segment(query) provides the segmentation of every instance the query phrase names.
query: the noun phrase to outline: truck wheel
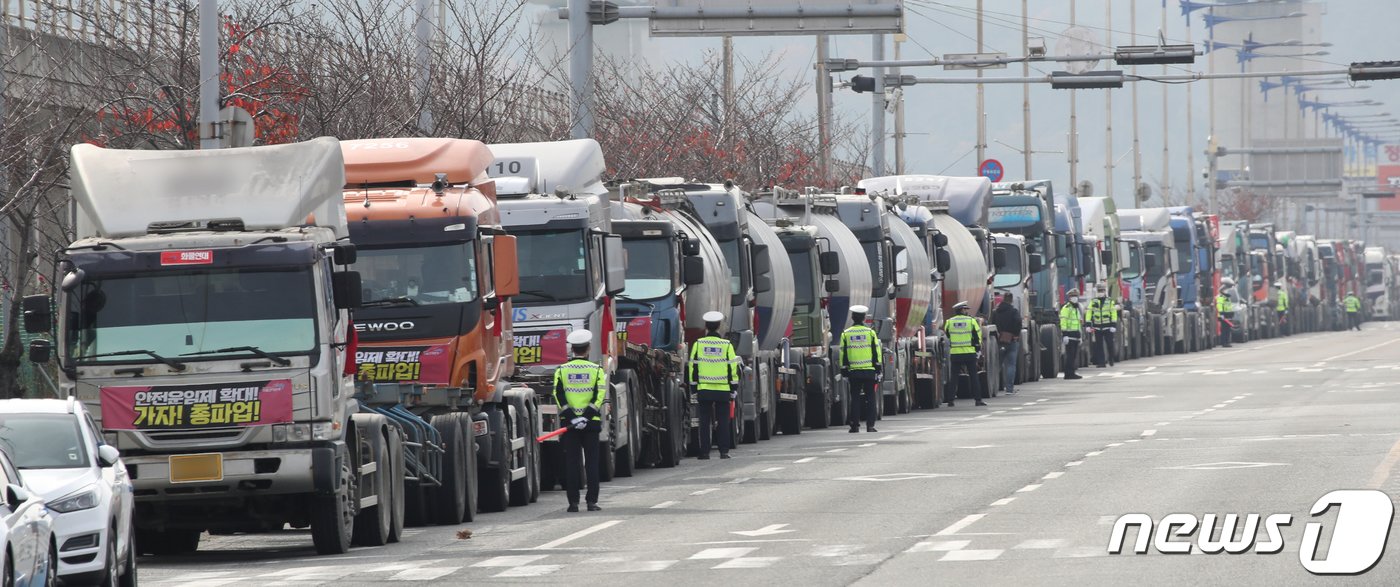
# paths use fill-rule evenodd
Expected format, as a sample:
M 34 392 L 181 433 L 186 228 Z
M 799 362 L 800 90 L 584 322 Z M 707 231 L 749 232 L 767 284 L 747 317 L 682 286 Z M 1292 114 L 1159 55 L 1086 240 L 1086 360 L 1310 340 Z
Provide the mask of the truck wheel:
M 804 397 L 806 411 L 805 425 L 810 428 L 817 429 L 823 429 L 829 426 L 829 417 L 832 407 L 829 402 L 830 396 L 825 383 L 818 383 L 819 393 L 813 393 L 809 390 L 805 390 Z
M 935 376 L 918 376 L 915 381 L 915 400 L 916 404 L 919 409 L 933 409 L 937 404 L 937 381 Z
M 600 481 L 604 482 L 608 482 L 612 481 L 615 475 L 616 465 L 616 457 L 615 436 L 610 434 L 607 440 L 600 442 L 599 449 L 600 462 L 599 460 Z
M 376 469 L 371 473 L 360 476 L 359 486 L 364 488 L 356 498 L 360 500 L 372 495 L 378 499 L 375 505 L 361 508 L 355 517 L 352 539 L 353 544 L 363 546 L 380 546 L 388 542 L 392 521 L 393 497 L 389 482 L 392 466 L 389 459 L 382 423 L 382 416 L 369 414 L 356 416 L 357 423 L 363 426 L 358 432 L 366 439 L 367 459 L 361 459 L 359 465 L 360 471 L 372 461 Z
M 434 522 L 443 525 L 454 525 L 466 521 L 470 521 L 475 512 L 468 512 L 466 505 L 468 492 L 471 484 L 469 479 L 475 459 L 475 453 L 465 440 L 464 436 L 470 438 L 470 433 L 464 435 L 458 419 L 454 418 L 454 414 L 444 414 L 432 417 L 432 424 L 439 434 L 445 448 L 439 480 L 441 484 L 435 488 L 432 512 Z
M 775 410 L 765 410 L 760 415 L 758 422 L 758 440 L 762 441 L 771 439 L 773 434 L 773 426 L 771 422 L 776 415 Z M 775 400 L 774 404 L 770 405 L 777 405 Z
M 528 426 L 528 412 L 530 408 L 527 401 L 524 405 L 523 414 L 518 415 L 516 420 L 517 424 L 515 429 L 517 433 L 524 441 L 525 445 L 522 451 L 524 462 L 514 463 L 525 469 L 525 475 L 519 479 L 512 479 L 510 489 L 510 507 L 522 507 L 528 505 L 531 501 L 531 487 L 536 484 L 534 480 L 536 469 L 534 463 L 535 444 L 531 430 Z
M 640 381 L 635 372 L 628 370 L 626 380 L 628 387 L 628 418 L 627 445 L 621 448 L 616 455 L 616 476 L 623 477 L 633 477 L 638 458 L 642 456 L 642 412 L 645 408 L 640 400 L 640 396 L 642 392 Z
M 509 447 L 515 432 L 515 425 L 507 410 L 502 419 L 504 426 L 493 445 L 495 451 L 494 460 L 499 464 L 493 467 L 486 463 L 478 462 L 477 470 L 479 505 L 480 512 L 505 512 L 511 500 L 511 479 L 510 472 L 514 464 L 514 452 Z
M 166 556 L 190 554 L 196 551 L 199 543 L 201 533 L 197 530 L 174 529 L 164 530 L 138 530 L 136 532 L 136 543 L 138 553 L 156 556 Z
M 898 390 L 896 394 L 896 410 L 898 414 L 905 414 L 910 413 L 912 406 L 913 373 L 909 373 L 902 382 L 904 384 L 902 389 Z
M 842 386 L 838 383 L 833 390 L 833 394 L 832 403 L 830 407 L 830 416 L 828 420 L 829 425 L 835 425 L 839 426 L 846 423 L 846 395 L 842 390 Z
M 342 462 L 340 469 L 341 483 L 342 490 L 338 494 L 327 496 L 316 496 L 311 499 L 310 509 L 311 531 L 314 546 L 318 554 L 327 555 L 343 554 L 349 550 L 354 527 L 355 516 L 354 505 L 358 497 L 355 478 L 353 474 L 355 457 L 351 452 Z M 351 442 L 352 450 L 357 450 L 357 443 Z
M 391 510 L 391 527 L 388 541 L 392 543 L 399 542 L 405 523 L 406 508 L 405 493 L 405 461 L 403 453 L 403 441 L 400 431 L 396 428 L 392 427 L 387 429 L 388 437 L 389 460 L 391 469 L 390 484 L 390 491 L 394 504 Z
M 561 445 L 558 441 L 546 443 L 540 447 L 540 491 L 553 491 L 562 481 L 560 474 L 562 467 Z
M 780 405 L 778 416 L 778 431 L 785 436 L 795 435 L 800 434 L 802 426 L 803 413 L 806 402 L 804 399 L 800 401 L 791 401 Z
M 1040 325 L 1039 336 L 1041 346 L 1040 365 L 1040 374 L 1043 379 L 1057 379 L 1060 369 L 1059 353 L 1060 337 L 1053 325 Z
M 686 423 L 688 422 L 688 400 L 676 385 L 673 379 L 665 378 L 662 389 L 666 403 L 666 430 L 659 440 L 659 467 L 668 468 L 678 466 L 685 453 L 685 445 L 688 434 Z

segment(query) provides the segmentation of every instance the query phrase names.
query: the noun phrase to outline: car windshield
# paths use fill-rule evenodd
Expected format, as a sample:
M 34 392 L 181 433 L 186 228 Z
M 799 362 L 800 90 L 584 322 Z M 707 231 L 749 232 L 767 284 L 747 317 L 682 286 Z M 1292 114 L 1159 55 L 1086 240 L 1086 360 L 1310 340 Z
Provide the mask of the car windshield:
M 802 251 L 789 254 L 791 261 L 795 283 L 795 290 L 794 305 L 799 306 L 809 306 L 815 303 L 815 291 L 816 285 L 813 280 L 811 251 Z
M 1000 288 L 1012 287 L 1021 283 L 1021 265 L 1020 248 L 1010 245 L 997 245 L 996 249 L 1003 251 L 1004 263 L 1002 267 L 998 268 L 993 281 L 993 286 Z
M 365 303 L 402 300 L 413 305 L 430 305 L 465 302 L 475 299 L 477 295 L 476 262 L 471 242 L 385 248 L 359 248 L 354 268 L 361 276 Z
M 653 238 L 623 240 L 626 255 L 625 290 L 624 295 L 629 298 L 639 300 L 655 299 L 670 294 L 672 290 L 672 275 L 671 252 L 668 240 Z
M 559 302 L 585 300 L 590 296 L 587 251 L 585 247 L 585 236 L 583 230 L 565 230 L 561 231 L 540 231 L 516 233 L 518 262 L 521 287 L 521 293 L 514 299 L 518 302 Z
M 743 292 L 742 274 L 742 267 L 739 252 L 739 239 L 730 239 L 732 240 L 720 241 L 719 245 L 723 253 L 730 272 L 730 294 L 735 296 Z
M 23 413 L 0 414 L 0 445 L 18 469 L 60 469 L 85 467 L 89 465 L 86 448 L 76 418 L 71 415 Z
M 278 269 L 260 268 L 235 268 L 117 276 L 88 276 L 67 299 L 67 352 L 80 364 L 153 362 L 149 352 L 168 357 L 204 352 L 203 359 L 217 358 L 221 354 L 246 354 L 250 351 L 207 352 L 251 346 L 269 354 L 309 354 L 317 348 L 316 293 L 310 267 Z M 98 357 L 112 352 L 117 356 Z

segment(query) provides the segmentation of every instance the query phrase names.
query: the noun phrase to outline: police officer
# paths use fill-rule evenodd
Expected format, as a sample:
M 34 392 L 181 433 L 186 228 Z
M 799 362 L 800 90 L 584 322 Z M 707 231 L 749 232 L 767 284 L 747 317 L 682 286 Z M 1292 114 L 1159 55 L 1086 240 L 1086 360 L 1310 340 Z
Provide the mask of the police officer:
M 1116 363 L 1116 328 L 1118 320 L 1118 310 L 1115 301 L 1108 297 L 1107 288 L 1100 286 L 1097 291 L 1098 297 L 1090 302 L 1088 308 L 1088 320 L 1095 335 L 1092 355 L 1096 367 L 1103 368 L 1107 365 L 1112 365 Z
M 1349 329 L 1353 328 L 1360 332 L 1361 328 L 1361 301 L 1352 291 L 1348 291 L 1344 301 L 1344 307 L 1348 320 Z
M 882 352 L 878 335 L 874 330 L 865 325 L 865 317 L 869 310 L 866 306 L 856 305 L 851 307 L 851 325 L 843 330 L 840 340 L 840 363 L 842 375 L 849 382 L 850 408 L 848 415 L 849 432 L 858 433 L 863 408 L 867 432 L 876 432 L 875 423 L 878 414 L 877 409 L 878 387 L 882 371 Z
M 1285 282 L 1280 282 L 1275 285 L 1277 299 L 1276 304 L 1276 309 L 1278 320 L 1280 327 L 1280 334 L 1287 336 L 1289 327 L 1287 320 L 1287 315 L 1289 307 L 1289 298 Z
M 1235 282 L 1229 278 L 1223 278 L 1221 283 L 1222 287 L 1216 301 L 1217 314 L 1220 327 L 1220 347 L 1231 347 L 1234 315 L 1234 303 L 1232 297 L 1235 291 Z
M 724 314 L 712 310 L 703 316 L 707 334 L 693 343 L 691 349 L 688 381 L 696 391 L 700 421 L 700 443 L 699 460 L 709 460 L 712 443 L 713 425 L 718 421 L 718 445 L 721 459 L 729 459 L 729 452 L 733 447 L 730 406 L 736 394 L 739 383 L 739 363 L 730 341 L 720 335 L 719 330 Z
M 586 462 L 587 491 L 586 496 L 587 510 L 601 511 L 597 503 L 599 495 L 599 454 L 602 408 L 608 386 L 608 375 L 599 365 L 586 359 L 594 336 L 586 328 L 570 332 L 566 339 L 574 358 L 556 369 L 554 377 L 554 395 L 558 406 L 561 425 L 569 427 L 560 440 L 565 454 L 566 484 L 569 512 L 579 512 L 580 469 Z
M 1067 302 L 1061 307 L 1059 315 L 1064 347 L 1064 353 L 1063 357 L 1065 380 L 1071 380 L 1083 379 L 1076 373 L 1079 359 L 1078 353 L 1081 341 L 1083 324 L 1082 311 L 1079 305 L 1079 290 L 1075 288 L 1068 291 Z
M 985 406 L 978 368 L 978 359 L 981 353 L 982 337 L 981 325 L 968 314 L 969 306 L 965 300 L 954 305 L 955 316 L 945 321 L 944 329 L 949 339 L 950 349 L 950 357 L 953 374 L 957 379 L 957 385 L 952 395 L 948 397 L 946 402 L 949 407 L 954 406 L 954 399 L 970 386 L 969 392 L 975 400 L 977 406 Z

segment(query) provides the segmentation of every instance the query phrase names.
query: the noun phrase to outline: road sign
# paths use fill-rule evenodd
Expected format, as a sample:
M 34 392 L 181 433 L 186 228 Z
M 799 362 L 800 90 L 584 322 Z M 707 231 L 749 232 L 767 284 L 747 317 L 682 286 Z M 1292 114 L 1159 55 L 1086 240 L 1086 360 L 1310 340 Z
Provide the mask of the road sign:
M 1000 161 L 993 159 L 989 159 L 980 163 L 979 168 L 979 175 L 987 178 L 993 182 L 1000 182 L 1004 174 L 1004 167 Z

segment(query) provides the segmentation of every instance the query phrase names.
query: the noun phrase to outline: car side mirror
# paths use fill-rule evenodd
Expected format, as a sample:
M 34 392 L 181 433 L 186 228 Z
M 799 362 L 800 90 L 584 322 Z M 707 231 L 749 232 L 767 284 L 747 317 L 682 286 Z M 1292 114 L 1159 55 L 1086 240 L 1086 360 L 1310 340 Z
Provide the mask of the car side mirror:
M 25 296 L 22 300 L 23 322 L 24 330 L 29 333 L 40 333 L 49 332 L 52 327 L 52 308 L 49 296 L 40 294 L 36 295 Z
M 332 277 L 333 298 L 337 309 L 356 309 L 362 306 L 362 287 L 360 273 L 353 271 L 335 272 Z
M 705 266 L 703 258 L 698 256 L 685 256 L 682 261 L 682 279 L 684 284 L 688 286 L 700 285 L 704 283 L 704 270 Z
M 821 252 L 819 258 L 820 270 L 823 275 L 837 275 L 840 271 L 839 255 L 834 251 Z
M 101 467 L 108 468 L 116 465 L 120 458 L 120 451 L 115 446 L 104 444 L 98 448 L 97 453 L 99 463 Z
M 14 484 L 8 484 L 6 491 L 6 500 L 9 505 L 13 507 L 21 505 L 31 499 L 30 493 L 22 486 Z
M 28 346 L 28 358 L 32 363 L 39 364 L 47 363 L 51 359 L 52 353 L 52 343 L 47 340 L 38 339 L 30 342 Z

